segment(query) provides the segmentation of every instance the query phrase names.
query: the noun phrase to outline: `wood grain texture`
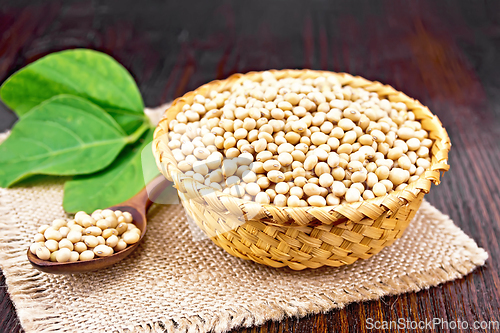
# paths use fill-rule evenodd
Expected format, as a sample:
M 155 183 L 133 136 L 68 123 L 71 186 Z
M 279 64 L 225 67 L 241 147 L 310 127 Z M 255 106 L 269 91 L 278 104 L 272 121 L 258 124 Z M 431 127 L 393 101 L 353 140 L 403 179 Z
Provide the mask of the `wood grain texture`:
M 387 83 L 419 100 L 440 117 L 451 138 L 450 169 L 443 178 L 443 183 L 425 197 L 447 215 L 491 255 L 486 265 L 462 279 L 420 292 L 384 298 L 378 301 L 352 304 L 343 309 L 298 319 L 292 318 L 234 332 L 387 332 L 392 330 L 368 330 L 366 319 L 396 321 L 400 318 L 418 321 L 435 318 L 469 321 L 500 320 L 500 177 L 497 170 L 500 163 L 500 2 L 438 1 L 358 1 L 340 2 L 326 1 L 304 2 L 289 0 L 240 2 L 218 1 L 149 2 L 124 0 L 100 1 L 58 1 L 42 2 L 7 0 L 0 3 L 0 82 L 25 65 L 51 52 L 76 47 L 94 48 L 110 54 L 132 72 L 148 106 L 156 106 L 215 78 L 224 78 L 233 73 L 272 68 L 307 68 L 343 71 Z M 20 328 L 1 277 L 0 286 L 0 332 L 17 332 Z M 466 330 L 448 330 L 437 327 L 432 329 L 406 329 L 412 332 L 492 332 L 488 329 Z M 5 111 L 0 111 L 0 122 L 7 118 Z

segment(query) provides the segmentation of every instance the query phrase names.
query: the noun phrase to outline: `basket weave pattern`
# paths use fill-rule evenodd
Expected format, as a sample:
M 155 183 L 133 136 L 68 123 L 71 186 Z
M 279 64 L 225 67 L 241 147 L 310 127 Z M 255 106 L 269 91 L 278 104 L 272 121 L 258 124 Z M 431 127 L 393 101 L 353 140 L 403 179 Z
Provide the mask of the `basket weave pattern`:
M 429 132 L 429 138 L 436 140 L 431 149 L 431 166 L 417 180 L 402 190 L 392 192 L 385 196 L 354 203 L 346 203 L 333 207 L 279 207 L 269 204 L 261 204 L 226 195 L 194 180 L 178 169 L 177 164 L 168 146 L 168 122 L 174 119 L 185 104 L 190 104 L 198 93 L 207 97 L 211 90 L 224 91 L 235 83 L 247 79 L 261 82 L 261 72 L 252 72 L 245 74 L 235 74 L 225 80 L 211 82 L 175 100 L 160 122 L 154 134 L 153 150 L 159 169 L 176 187 L 182 203 L 188 213 L 213 242 L 232 255 L 274 267 L 289 267 L 296 270 L 320 267 L 326 265 L 336 267 L 352 263 L 359 259 L 367 259 L 400 238 L 421 204 L 424 194 L 429 192 L 432 183 L 439 184 L 440 174 L 450 169 L 447 162 L 450 145 L 449 137 L 438 118 L 419 102 L 387 85 L 342 73 L 307 70 L 281 70 L 273 72 L 277 79 L 290 77 L 306 79 L 334 75 L 343 86 L 360 87 L 392 102 L 403 102 L 421 123 L 423 128 Z

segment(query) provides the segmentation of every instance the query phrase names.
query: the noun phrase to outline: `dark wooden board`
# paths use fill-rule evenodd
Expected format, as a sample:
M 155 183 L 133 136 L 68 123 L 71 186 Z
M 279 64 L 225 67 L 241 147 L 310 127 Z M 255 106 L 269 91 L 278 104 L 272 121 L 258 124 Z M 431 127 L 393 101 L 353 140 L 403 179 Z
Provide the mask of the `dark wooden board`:
M 110 54 L 130 70 L 137 81 L 147 106 L 156 106 L 213 79 L 224 78 L 233 73 L 272 68 L 309 68 L 348 72 L 390 84 L 427 105 L 439 116 L 449 133 L 453 145 L 450 157 L 451 170 L 446 174 L 441 185 L 434 188 L 426 198 L 447 215 L 491 255 L 486 265 L 462 279 L 420 292 L 384 298 L 380 300 L 350 305 L 343 309 L 299 319 L 291 318 L 236 332 L 384 332 L 393 330 L 370 329 L 366 321 L 429 320 L 440 318 L 449 321 L 500 321 L 500 177 L 498 172 L 500 161 L 500 3 L 484 1 L 310 1 L 286 0 L 241 2 L 217 1 L 55 1 L 2 0 L 0 4 L 0 82 L 25 65 L 51 52 L 76 47 L 94 48 Z M 21 328 L 1 276 L 0 281 L 0 332 L 17 332 Z M 413 332 L 491 332 L 491 329 L 464 330 L 435 327 L 405 330 Z M 9 128 L 16 118 L 0 105 L 0 131 Z

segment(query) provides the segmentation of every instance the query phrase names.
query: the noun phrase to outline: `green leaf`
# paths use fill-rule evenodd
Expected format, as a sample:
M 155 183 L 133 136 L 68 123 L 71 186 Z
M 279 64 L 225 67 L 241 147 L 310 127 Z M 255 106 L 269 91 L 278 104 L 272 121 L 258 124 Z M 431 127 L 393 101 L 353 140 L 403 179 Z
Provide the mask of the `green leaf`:
M 158 170 L 155 163 L 150 144 L 153 138 L 154 129 L 150 129 L 147 133 L 144 134 L 138 142 L 125 148 L 113 164 L 106 169 L 98 173 L 90 175 L 76 177 L 72 180 L 66 182 L 64 189 L 63 207 L 69 213 L 74 213 L 78 211 L 85 211 L 89 213 L 97 209 L 101 209 L 115 205 L 127 200 L 136 194 L 150 181 L 159 174 Z
M 66 175 L 88 174 L 101 170 L 111 163 L 130 140 L 110 115 L 97 106 L 81 98 L 67 95 L 59 95 L 39 105 L 26 114 L 15 124 L 9 137 L 0 147 L 0 187 L 6 187 L 33 174 Z
M 130 73 L 121 65 L 111 57 L 103 53 L 91 50 L 81 49 L 76 49 L 53 53 L 40 59 L 18 71 L 5 81 L 0 90 L 0 98 L 21 117 L 38 104 L 59 94 L 68 94 L 85 98 L 109 112 L 128 135 L 133 132 L 147 119 L 144 113 L 144 105 L 139 91 Z

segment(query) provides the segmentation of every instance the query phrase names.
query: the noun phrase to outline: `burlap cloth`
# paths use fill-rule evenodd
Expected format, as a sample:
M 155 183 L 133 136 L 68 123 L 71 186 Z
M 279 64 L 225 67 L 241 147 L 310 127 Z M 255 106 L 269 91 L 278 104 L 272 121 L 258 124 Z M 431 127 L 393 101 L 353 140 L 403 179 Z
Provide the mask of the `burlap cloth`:
M 279 320 L 287 316 L 302 316 L 342 307 L 349 303 L 377 299 L 383 296 L 420 290 L 462 277 L 484 263 L 489 255 L 446 216 L 425 201 L 402 238 L 370 259 L 358 261 L 352 265 L 339 268 L 325 267 L 313 270 L 295 271 L 288 269 L 276 269 L 233 257 L 216 246 L 209 240 L 196 240 L 192 237 L 184 211 L 180 205 L 154 205 L 148 215 L 148 231 L 142 243 L 132 255 L 111 268 L 95 272 L 77 275 L 53 275 L 42 273 L 32 268 L 26 257 L 26 251 L 38 226 L 66 215 L 62 209 L 63 178 L 44 178 L 10 189 L 0 189 L 0 266 L 5 276 L 9 292 L 23 327 L 28 332 L 223 332 L 239 326 L 259 325 L 268 320 Z

